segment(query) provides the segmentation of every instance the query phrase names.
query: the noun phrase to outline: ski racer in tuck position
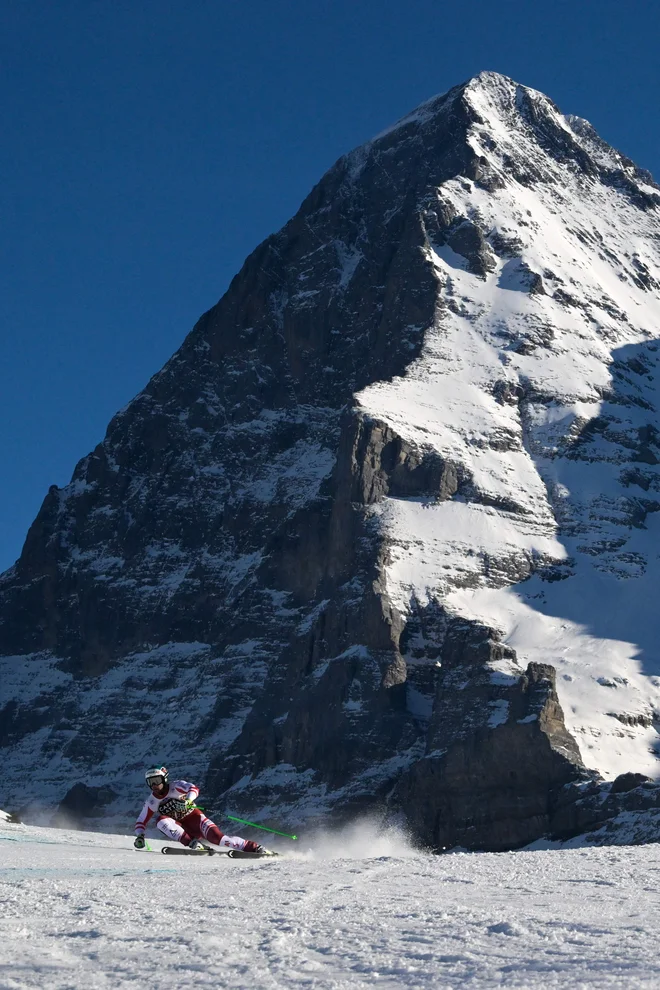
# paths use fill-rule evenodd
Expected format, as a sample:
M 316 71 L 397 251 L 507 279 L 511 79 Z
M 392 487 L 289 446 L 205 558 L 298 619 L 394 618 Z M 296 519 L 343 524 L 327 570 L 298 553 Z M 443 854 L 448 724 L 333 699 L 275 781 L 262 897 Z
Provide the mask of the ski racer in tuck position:
M 156 815 L 156 827 L 168 838 L 193 850 L 203 847 L 203 840 L 219 847 L 263 855 L 273 855 L 254 841 L 224 835 L 215 823 L 208 818 L 194 803 L 199 794 L 199 787 L 184 780 L 170 781 L 168 771 L 164 766 L 146 770 L 145 779 L 151 791 L 136 822 L 134 845 L 136 849 L 145 849 L 145 830 L 152 816 Z

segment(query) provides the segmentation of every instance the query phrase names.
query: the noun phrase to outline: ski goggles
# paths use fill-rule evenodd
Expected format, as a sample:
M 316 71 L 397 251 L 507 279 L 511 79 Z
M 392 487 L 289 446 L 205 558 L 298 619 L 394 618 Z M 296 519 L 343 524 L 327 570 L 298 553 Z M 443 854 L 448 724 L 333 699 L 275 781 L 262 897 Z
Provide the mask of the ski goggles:
M 162 774 L 151 776 L 146 778 L 146 782 L 150 788 L 161 785 L 166 781 Z

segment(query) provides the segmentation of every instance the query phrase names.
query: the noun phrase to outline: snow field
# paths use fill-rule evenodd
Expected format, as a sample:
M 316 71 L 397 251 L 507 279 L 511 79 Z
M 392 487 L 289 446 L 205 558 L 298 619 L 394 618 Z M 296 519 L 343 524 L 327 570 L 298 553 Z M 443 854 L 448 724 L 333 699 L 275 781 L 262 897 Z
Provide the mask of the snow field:
M 659 846 L 545 850 L 498 854 L 453 854 L 439 857 L 411 852 L 397 836 L 376 838 L 365 829 L 321 840 L 313 853 L 300 841 L 302 852 L 275 861 L 233 862 L 225 858 L 177 859 L 133 851 L 130 837 L 11 826 L 0 821 L 0 989 L 95 990 L 148 986 L 153 990 L 182 986 L 276 990 L 300 987 L 339 988 L 656 987 L 660 984 L 660 961 L 657 955 L 660 858 Z

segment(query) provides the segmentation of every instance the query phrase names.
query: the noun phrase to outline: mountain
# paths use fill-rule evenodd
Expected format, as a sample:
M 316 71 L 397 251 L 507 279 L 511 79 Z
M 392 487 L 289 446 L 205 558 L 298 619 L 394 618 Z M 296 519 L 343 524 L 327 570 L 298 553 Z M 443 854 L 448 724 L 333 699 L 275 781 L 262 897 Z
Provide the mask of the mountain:
M 3 804 L 55 807 L 74 783 L 84 786 L 91 812 L 119 823 L 140 803 L 142 767 L 160 759 L 192 779 L 204 778 L 207 805 L 296 826 L 368 812 L 404 818 L 421 842 L 508 849 L 551 831 L 568 792 L 576 801 L 625 771 L 656 777 L 660 680 L 654 614 L 660 550 L 660 441 L 656 391 L 660 329 L 660 191 L 648 174 L 602 141 L 586 120 L 562 114 L 546 96 L 488 71 L 424 105 L 334 165 L 284 228 L 257 247 L 218 304 L 201 318 L 172 359 L 110 424 L 104 441 L 78 464 L 68 487 L 50 489 L 15 565 L 0 578 Z

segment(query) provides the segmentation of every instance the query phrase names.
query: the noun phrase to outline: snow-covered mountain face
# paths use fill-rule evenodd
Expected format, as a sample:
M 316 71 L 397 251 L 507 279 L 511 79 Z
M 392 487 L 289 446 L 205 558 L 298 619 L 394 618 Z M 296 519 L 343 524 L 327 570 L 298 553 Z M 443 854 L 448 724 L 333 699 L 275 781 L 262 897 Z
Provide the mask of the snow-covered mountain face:
M 140 797 L 142 766 L 162 759 L 194 778 L 206 773 L 206 790 L 229 808 L 289 821 L 383 805 L 403 811 L 425 842 L 483 844 L 497 831 L 497 848 L 529 841 L 549 828 L 548 795 L 582 774 L 581 763 L 609 778 L 628 769 L 656 776 L 660 665 L 655 655 L 653 592 L 659 565 L 660 452 L 655 391 L 660 327 L 660 192 L 649 176 L 601 141 L 585 120 L 563 116 L 545 96 L 494 73 L 485 73 L 422 107 L 333 166 L 286 227 L 257 248 L 218 305 L 203 317 L 168 364 L 110 425 L 104 442 L 79 464 L 69 487 L 50 490 L 17 564 L 0 579 L 0 644 L 3 654 L 0 737 L 5 765 L 5 805 L 58 802 L 72 783 L 83 781 L 110 815 L 120 816 Z
M 414 446 L 433 448 L 455 463 L 465 482 L 457 497 L 439 504 L 388 499 L 376 509 L 392 544 L 386 587 L 392 602 L 404 612 L 439 599 L 448 611 L 498 627 L 519 658 L 555 665 L 567 725 L 579 743 L 585 762 L 609 777 L 630 768 L 657 774 L 655 718 L 660 704 L 655 598 L 659 580 L 660 491 L 657 396 L 660 325 L 660 199 L 650 177 L 603 143 L 583 119 L 562 116 L 545 96 L 491 74 L 472 81 L 462 95 L 476 115 L 468 137 L 486 177 L 474 183 L 459 175 L 439 188 L 427 206 L 428 259 L 438 278 L 438 318 L 426 336 L 423 352 L 400 379 L 367 387 L 357 399 Z M 438 213 L 453 218 L 451 232 L 432 230 Z

